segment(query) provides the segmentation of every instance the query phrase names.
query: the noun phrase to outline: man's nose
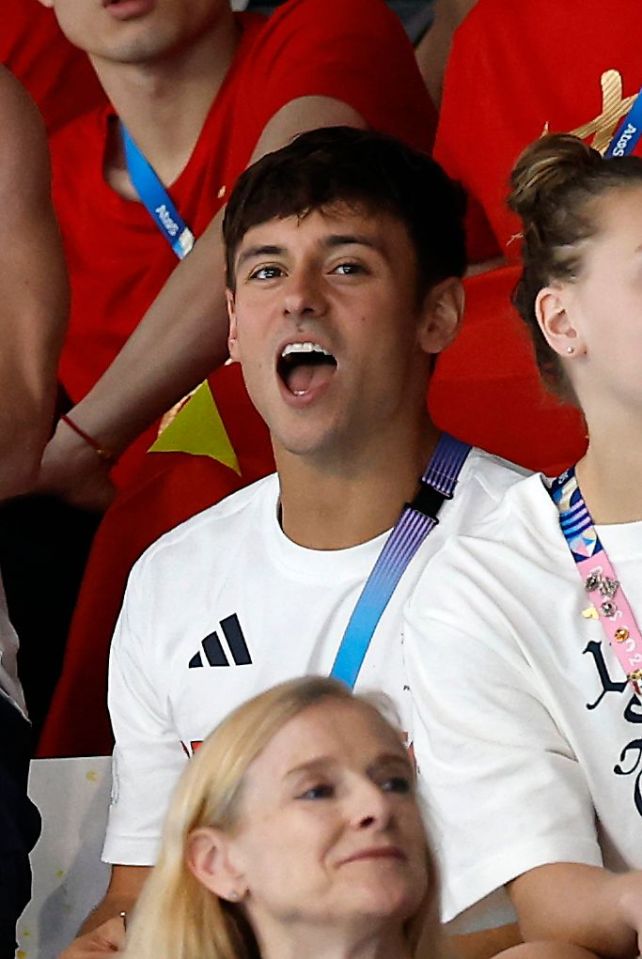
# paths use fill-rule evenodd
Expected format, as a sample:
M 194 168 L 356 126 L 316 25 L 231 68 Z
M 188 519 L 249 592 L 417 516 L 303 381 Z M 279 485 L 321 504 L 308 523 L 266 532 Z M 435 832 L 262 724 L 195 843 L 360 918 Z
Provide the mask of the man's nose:
M 283 311 L 285 315 L 296 318 L 309 316 L 313 317 L 322 315 L 325 308 L 325 302 L 320 281 L 310 270 L 301 270 L 292 274 L 285 285 L 283 299 Z

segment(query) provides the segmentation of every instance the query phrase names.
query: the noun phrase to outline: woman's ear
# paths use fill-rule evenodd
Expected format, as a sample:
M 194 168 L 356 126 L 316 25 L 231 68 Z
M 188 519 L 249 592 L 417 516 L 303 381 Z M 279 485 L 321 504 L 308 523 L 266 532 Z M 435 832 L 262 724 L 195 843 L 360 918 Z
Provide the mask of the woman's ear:
M 246 886 L 239 870 L 232 863 L 230 848 L 232 839 L 220 830 L 212 827 L 200 827 L 192 832 L 188 838 L 186 853 L 187 864 L 192 873 L 201 884 L 222 899 L 231 902 L 240 902 L 245 896 Z
M 226 291 L 226 302 L 229 321 L 228 340 L 228 349 L 231 359 L 237 362 L 240 361 L 240 355 L 238 347 L 237 328 L 237 321 L 235 307 L 235 297 L 233 291 L 228 288 Z
M 438 283 L 428 291 L 423 302 L 419 326 L 419 343 L 423 351 L 428 354 L 438 354 L 451 343 L 457 334 L 464 310 L 465 296 L 462 283 L 457 277 L 451 277 Z
M 562 357 L 584 354 L 585 349 L 581 334 L 572 318 L 572 312 L 570 308 L 569 293 L 566 287 L 561 284 L 554 284 L 541 289 L 537 296 L 535 303 L 535 316 L 543 335 L 551 348 Z

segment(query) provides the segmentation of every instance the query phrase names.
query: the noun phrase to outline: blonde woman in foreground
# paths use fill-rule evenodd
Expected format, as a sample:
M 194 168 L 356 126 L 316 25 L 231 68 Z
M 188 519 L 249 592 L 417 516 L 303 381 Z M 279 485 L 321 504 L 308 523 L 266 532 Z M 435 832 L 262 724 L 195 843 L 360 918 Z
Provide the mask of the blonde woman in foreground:
M 372 702 L 357 696 L 332 679 L 308 678 L 281 684 L 240 706 L 209 736 L 188 767 L 173 798 L 166 825 L 160 857 L 146 885 L 129 928 L 125 953 L 126 959 L 277 959 L 326 957 L 360 959 L 411 959 L 421 935 L 425 952 L 434 958 L 439 954 L 438 900 L 435 874 L 416 797 L 414 770 L 399 733 Z

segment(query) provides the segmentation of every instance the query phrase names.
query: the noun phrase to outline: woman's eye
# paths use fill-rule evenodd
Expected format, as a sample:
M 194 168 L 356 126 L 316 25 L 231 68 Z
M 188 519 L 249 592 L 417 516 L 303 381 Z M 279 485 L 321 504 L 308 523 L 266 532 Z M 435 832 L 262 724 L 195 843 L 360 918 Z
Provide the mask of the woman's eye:
M 310 800 L 331 798 L 334 794 L 334 788 L 328 784 L 318 784 L 307 789 L 296 798 Z
M 410 777 L 402 776 L 393 776 L 383 781 L 381 785 L 382 790 L 386 792 L 391 792 L 407 794 L 413 791 L 413 784 Z
M 250 279 L 267 280 L 282 276 L 282 270 L 276 266 L 263 266 L 254 270 L 250 275 Z

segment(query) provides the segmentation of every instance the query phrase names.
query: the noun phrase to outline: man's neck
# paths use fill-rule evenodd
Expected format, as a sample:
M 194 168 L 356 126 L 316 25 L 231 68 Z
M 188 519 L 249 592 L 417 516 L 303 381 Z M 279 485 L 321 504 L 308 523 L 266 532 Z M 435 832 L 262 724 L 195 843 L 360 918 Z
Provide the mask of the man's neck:
M 344 457 L 334 457 L 331 462 L 292 455 L 275 446 L 275 456 L 280 480 L 282 525 L 284 533 L 295 543 L 313 549 L 326 550 L 347 548 L 370 540 L 392 527 L 398 519 L 404 503 L 412 500 L 417 490 L 420 478 L 440 434 L 427 418 L 422 419 L 421 426 L 388 442 L 382 438 L 361 450 L 361 455 L 353 449 L 346 451 Z
M 638 415 L 632 410 L 626 410 L 617 417 L 608 417 L 608 422 L 603 422 L 599 413 L 589 419 L 589 444 L 587 452 L 577 465 L 577 476 L 583 496 L 595 523 L 616 524 L 642 520 L 642 415 Z
M 94 57 L 92 61 L 101 83 L 116 112 L 141 150 L 153 167 L 165 186 L 170 186 L 183 170 L 196 144 L 209 110 L 221 87 L 233 59 L 238 41 L 237 27 L 231 12 L 210 31 L 173 55 L 143 64 L 122 64 Z M 116 128 L 110 132 L 105 165 L 105 178 L 118 192 L 130 197 L 135 195 L 126 175 L 121 141 Z

